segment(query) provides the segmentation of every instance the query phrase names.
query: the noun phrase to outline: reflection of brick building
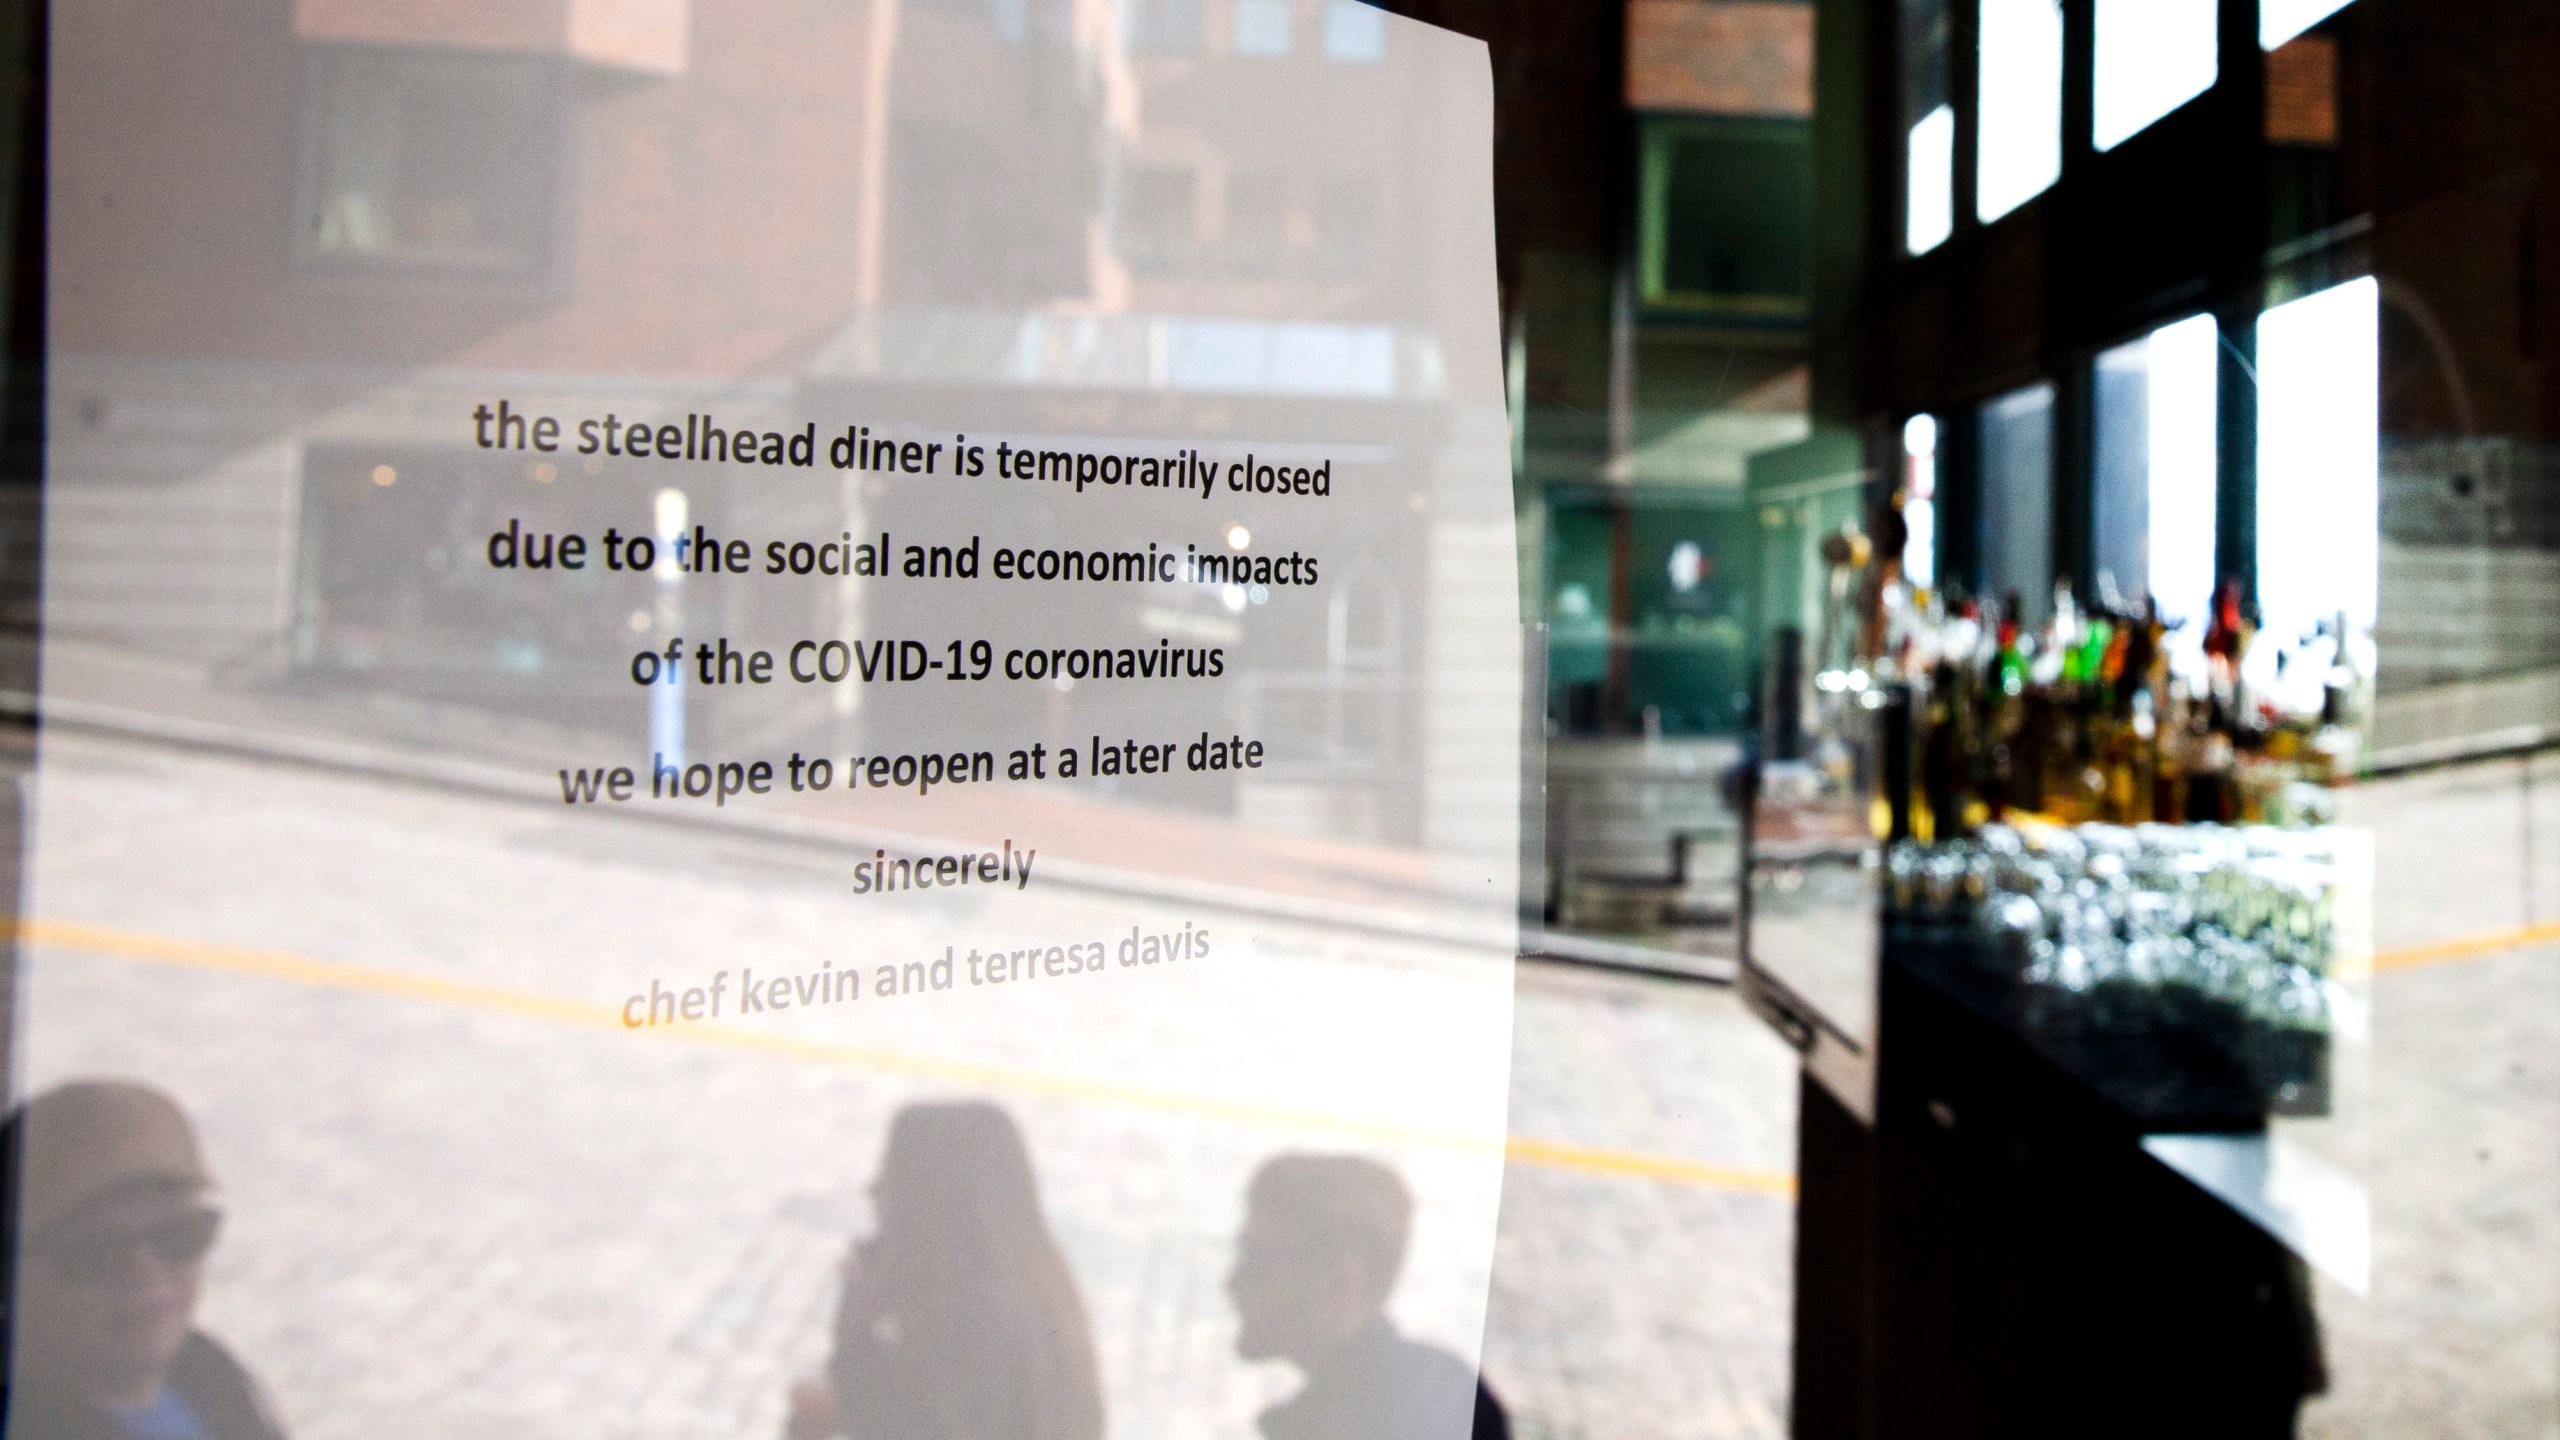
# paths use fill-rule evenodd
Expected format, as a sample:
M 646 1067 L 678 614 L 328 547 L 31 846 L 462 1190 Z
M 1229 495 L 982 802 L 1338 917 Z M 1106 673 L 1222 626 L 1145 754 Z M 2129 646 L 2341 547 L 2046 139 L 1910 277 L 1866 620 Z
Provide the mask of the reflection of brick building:
M 779 74 L 768 62 L 776 37 L 801 34 L 817 53 L 859 57 L 869 37 L 858 8 L 756 6 L 736 19 L 663 5 L 652 43 L 597 51 L 566 25 L 531 25 L 531 7 L 246 3 L 159 10 L 65 12 L 55 27 L 59 129 L 100 140 L 56 158 L 54 189 L 55 458 L 63 547 L 54 557 L 58 628 L 195 654 L 230 654 L 273 641 L 320 598 L 291 589 L 305 444 L 452 448 L 474 384 L 434 381 L 428 368 L 523 375 L 520 405 L 596 392 L 615 377 L 684 374 L 770 387 L 859 292 L 838 238 L 859 224 L 865 177 L 856 166 L 825 162 L 825 147 L 866 120 L 830 64 Z M 127 596 L 175 589 L 186 603 L 133 615 Z M 370 475 L 365 463 L 348 476 L 311 475 L 314 500 Z M 118 202 L 185 219 L 126 227 Z
M 545 712 L 626 735 L 645 722 L 608 662 L 671 623 L 838 632 L 959 616 L 850 586 L 671 609 L 645 576 L 603 576 L 542 614 L 497 599 L 476 547 L 503 518 L 590 530 L 647 523 L 652 490 L 682 490 L 689 520 L 718 526 L 744 501 L 737 472 L 656 461 L 593 462 L 471 448 L 464 415 L 499 395 L 534 413 L 777 424 L 827 415 L 1030 434 L 1170 436 L 1247 451 L 1349 423 L 1346 474 L 1410 477 L 1398 521 L 1307 535 L 1341 555 L 1335 614 L 1271 623 L 1258 596 L 1184 592 L 1129 599 L 1126 627 L 1261 635 L 1265 663 L 1238 703 L 1284 711 L 1307 693 L 1356 693 L 1350 718 L 1328 712 L 1269 778 L 1274 794 L 1200 797 L 1312 815 L 1317 829 L 1369 824 L 1319 796 L 1365 784 L 1405 813 L 1426 701 L 1415 675 L 1438 620 L 1427 582 L 1441 519 L 1430 491 L 1448 386 L 1443 265 L 1423 252 L 1408 167 L 1448 163 L 1430 78 L 1381 13 L 1340 0 L 1119 9 L 1100 0 L 962 0 L 407 6 L 356 0 L 242 1 L 173 11 L 80 11 L 56 22 L 62 146 L 55 160 L 54 635 L 235 676 L 406 694 L 418 705 Z M 903 523 L 894 494 L 833 478 L 781 502 L 759 490 L 757 521 L 827 532 Z M 694 737 L 860 726 L 862 705 L 803 695 L 733 703 L 694 716 Z

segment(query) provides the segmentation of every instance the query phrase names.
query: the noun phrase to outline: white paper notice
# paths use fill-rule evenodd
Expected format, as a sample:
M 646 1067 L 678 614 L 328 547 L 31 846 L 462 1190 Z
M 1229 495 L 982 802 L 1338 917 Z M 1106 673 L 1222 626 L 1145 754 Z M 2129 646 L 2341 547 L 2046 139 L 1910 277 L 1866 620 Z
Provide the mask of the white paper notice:
M 846 0 L 506 6 L 303 0 L 290 6 L 64 7 L 54 18 L 43 695 L 21 996 L 25 1222 L 11 1435 L 88 1434 L 112 1411 L 219 1436 L 1461 1437 L 1469 1432 L 1502 1160 L 1519 838 L 1520 635 L 1492 239 L 1490 70 L 1481 44 L 1354 6 L 1267 7 L 1249 36 L 1219 8 L 1077 0 Z

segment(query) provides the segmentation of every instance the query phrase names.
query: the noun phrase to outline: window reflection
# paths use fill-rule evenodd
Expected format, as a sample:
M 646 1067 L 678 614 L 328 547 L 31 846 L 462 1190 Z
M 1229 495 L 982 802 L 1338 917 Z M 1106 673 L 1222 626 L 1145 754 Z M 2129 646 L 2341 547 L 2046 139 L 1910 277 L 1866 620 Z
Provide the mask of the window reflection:
M 1643 299 L 1647 305 L 1780 313 L 1801 313 L 1806 295 L 1812 200 L 1810 130 L 1802 121 L 1759 117 L 1659 117 L 1647 124 L 1642 161 L 1642 228 L 1639 237 Z
M 1191 170 L 1168 168 L 1132 168 L 1125 177 L 1121 211 L 1121 255 L 1133 274 L 1150 277 L 1177 274 L 1189 265 L 1195 244 L 1195 178 Z
M 1200 48 L 1201 0 L 1128 0 L 1122 16 L 1131 53 L 1170 55 L 1192 55 Z
M 1905 469 L 1901 512 L 1907 536 L 1902 561 L 1905 578 L 1915 587 L 1926 589 L 1936 587 L 1938 456 L 1938 425 L 1936 417 L 1924 414 L 1912 416 L 1905 424 L 1903 434 Z
M 1288 175 L 1277 169 L 1256 169 L 1234 172 L 1227 179 L 1223 242 L 1229 273 L 1239 278 L 1265 278 L 1278 274 L 1287 238 L 1288 200 Z
M 2004 617 L 2039 623 L 2047 612 L 2053 576 L 2053 414 L 2055 391 L 2051 384 L 2040 384 L 2010 393 L 1983 408 L 1980 419 L 1982 593 L 2002 601 Z
M 1935 248 L 1950 236 L 1953 224 L 1953 165 L 1955 125 L 1948 66 L 1948 18 L 1946 0 L 1901 0 L 1904 124 L 1907 136 L 1906 249 L 1915 256 Z
M 1259 58 L 1285 58 L 1292 52 L 1292 0 L 1235 0 L 1231 15 L 1231 50 L 1238 57 Z
M 1377 185 L 1370 176 L 1328 176 L 1319 180 L 1316 191 L 1314 238 L 1311 265 L 1315 278 L 1338 281 L 1359 279 L 1366 273 L 1377 236 L 1379 197 Z
M 2307 634 L 2342 611 L 2358 632 L 2374 625 L 2378 607 L 2379 334 L 2378 285 L 2368 277 L 2277 306 L 2261 316 L 2257 333 L 2259 390 L 2257 528 L 2258 595 L 2266 631 L 2284 641 Z
M 2213 86 L 2218 73 L 2217 0 L 2098 0 L 2095 16 L 2095 60 L 2092 138 L 2097 150 L 2110 150 Z
M 1982 0 L 1979 58 L 1977 218 L 1988 224 L 2046 190 L 2060 176 L 2063 25 L 2058 0 Z
M 2168 642 L 2173 654 L 2192 654 L 2201 662 L 2202 620 L 2215 580 L 2219 334 L 2212 317 L 2194 315 L 2099 356 L 2096 369 L 2096 444 L 2093 506 L 2097 571 L 2102 595 L 2110 581 L 2129 603 L 2151 597 L 2174 630 Z
M 490 54 L 396 52 L 322 45 L 307 53 L 300 156 L 303 215 L 296 250 L 305 260 L 459 272 L 530 272 L 546 260 L 563 118 L 554 68 L 539 59 Z
M 1357 0 L 1329 0 L 1324 17 L 1324 50 L 1326 59 L 1342 63 L 1373 63 L 1383 58 L 1386 40 L 1385 13 Z
M 2274 50 L 2331 15 L 2345 8 L 2352 0 L 2260 0 L 2260 44 L 2263 49 Z

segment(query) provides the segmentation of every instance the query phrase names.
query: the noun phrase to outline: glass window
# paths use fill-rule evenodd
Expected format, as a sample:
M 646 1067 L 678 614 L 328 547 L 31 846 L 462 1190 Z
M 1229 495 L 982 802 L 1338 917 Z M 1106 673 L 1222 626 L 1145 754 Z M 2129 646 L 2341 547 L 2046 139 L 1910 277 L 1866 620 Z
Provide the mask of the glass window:
M 1948 20 L 1946 0 L 1902 0 L 1903 118 L 1906 136 L 1906 249 L 1915 256 L 1935 248 L 1951 235 L 1953 224 L 1953 164 L 1955 124 L 1948 67 Z
M 301 217 L 294 248 L 306 261 L 409 269 L 493 273 L 533 271 L 549 254 L 561 116 L 553 67 L 535 58 L 491 54 L 399 52 L 321 46 L 309 54 L 301 149 Z
M 2199 657 L 2205 612 L 2216 580 L 2219 332 L 2212 317 L 2199 314 L 2100 355 L 2096 369 L 2096 433 L 2093 513 L 2096 566 L 2103 589 L 2110 581 L 2130 603 L 2152 596 L 2168 624 L 2180 625 L 2171 646 Z
M 1232 12 L 1231 49 L 1236 56 L 1256 58 L 1285 58 L 1291 53 L 1293 40 L 1292 0 L 1235 0 Z
M 2370 628 L 2377 618 L 2379 577 L 2379 288 L 2369 277 L 2334 287 L 2266 311 L 2258 325 L 2257 581 L 2264 629 L 2281 642 L 2292 641 L 2343 610 L 2356 627 Z
M 2110 150 L 2213 86 L 2218 74 L 2218 0 L 2097 0 L 2092 141 L 2099 151 Z
M 1132 168 L 1125 177 L 1120 216 L 1121 257 L 1134 275 L 1159 277 L 1180 271 L 1191 262 L 1195 239 L 1195 176 L 1188 169 L 1160 168 Z
M 1979 489 L 1982 592 L 2025 623 L 2039 623 L 2048 612 L 2053 579 L 2052 514 L 2054 388 L 2040 383 L 2011 393 L 1985 406 L 1979 416 L 1981 483 Z
M 1124 16 L 1130 52 L 1189 56 L 1200 48 L 1201 0 L 1128 0 Z
M 1386 42 L 1386 18 L 1383 12 L 1359 0 L 1330 0 L 1325 13 L 1324 28 L 1325 58 L 1344 63 L 1373 63 L 1383 58 Z
M 2263 49 L 2272 51 L 2345 7 L 2351 0 L 2261 0 L 2260 17 L 2260 42 Z
M 1353 280 L 1368 273 L 1370 252 L 1377 242 L 1379 201 L 1377 184 L 1366 176 L 1337 176 L 1324 178 L 1317 187 L 1314 221 L 1312 268 L 1317 279 Z
M 1641 252 L 1643 295 L 1646 304 L 1799 313 L 1805 301 L 1811 205 L 1811 160 L 1808 127 L 1801 121 L 1686 118 L 1658 118 L 1647 124 L 1643 154 Z
M 1977 218 L 1988 224 L 2046 190 L 2060 175 L 2063 23 L 2058 0 L 1982 0 L 1978 83 Z
M 1252 170 L 1233 173 L 1227 181 L 1223 244 L 1229 273 L 1241 278 L 1264 278 L 1278 273 L 1286 238 L 1288 178 L 1285 172 L 1274 170 Z
M 1909 134 L 1909 200 L 1906 247 L 1912 255 L 1924 254 L 1949 238 L 1953 228 L 1953 165 L 1955 118 L 1951 107 L 1942 105 L 1922 118 Z
M 1905 578 L 1915 587 L 1932 588 L 1936 585 L 1936 499 L 1938 470 L 1938 424 L 1934 416 L 1923 414 L 1910 417 L 1902 430 L 1905 461 L 1902 508 L 1906 537 L 1902 563 Z

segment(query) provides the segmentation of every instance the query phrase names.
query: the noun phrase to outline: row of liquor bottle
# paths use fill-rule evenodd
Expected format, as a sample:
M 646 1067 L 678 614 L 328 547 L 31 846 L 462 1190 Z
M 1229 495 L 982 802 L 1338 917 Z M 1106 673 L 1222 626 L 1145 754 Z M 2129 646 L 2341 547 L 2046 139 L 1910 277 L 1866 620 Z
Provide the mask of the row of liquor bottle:
M 2358 664 L 2358 639 L 2342 615 L 2298 635 L 2276 635 L 2255 625 L 2233 583 L 2214 596 L 2200 632 L 2164 622 L 2156 603 L 2130 606 L 2111 594 L 2084 608 L 2063 585 L 2042 625 L 2025 625 L 2016 594 L 1993 605 L 1911 590 L 1889 597 L 1881 653 L 1856 688 L 1882 684 L 1908 706 L 1909 832 L 1920 838 L 1959 837 L 2018 812 L 2064 822 L 2313 824 L 2330 818 L 2327 787 L 2352 773 L 2370 666 Z

